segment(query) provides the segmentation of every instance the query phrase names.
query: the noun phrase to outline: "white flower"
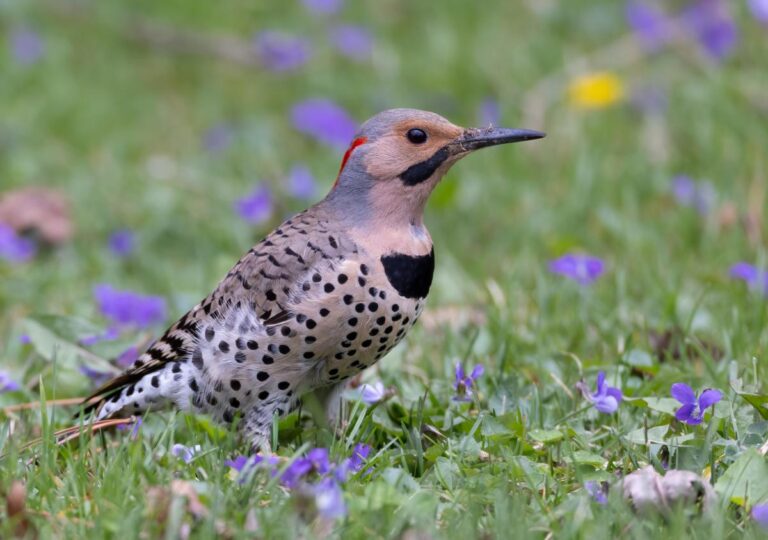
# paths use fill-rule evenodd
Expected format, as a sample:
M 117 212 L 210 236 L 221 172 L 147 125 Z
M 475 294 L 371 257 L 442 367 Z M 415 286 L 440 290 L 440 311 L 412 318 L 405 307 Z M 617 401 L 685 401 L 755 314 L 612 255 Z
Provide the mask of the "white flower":
M 182 459 L 186 463 L 190 463 L 195 456 L 197 454 L 201 452 L 201 446 L 197 445 L 190 447 L 180 444 L 174 444 L 171 449 L 170 452 L 172 456 Z
M 386 389 L 381 381 L 378 381 L 372 384 L 365 384 L 361 385 L 359 392 L 362 401 L 368 405 L 373 405 L 383 400 L 386 393 Z

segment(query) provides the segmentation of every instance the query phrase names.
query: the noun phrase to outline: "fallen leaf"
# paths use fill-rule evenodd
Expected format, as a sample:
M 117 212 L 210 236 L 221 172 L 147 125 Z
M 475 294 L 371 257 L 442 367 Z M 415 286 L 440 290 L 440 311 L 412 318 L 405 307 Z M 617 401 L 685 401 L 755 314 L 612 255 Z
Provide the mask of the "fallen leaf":
M 36 186 L 12 190 L 0 195 L 0 222 L 7 224 L 20 234 L 31 233 L 50 245 L 60 245 L 70 240 L 74 234 L 74 230 L 69 201 L 63 193 L 47 187 Z
M 701 358 L 702 354 L 707 354 L 715 360 L 720 360 L 723 356 L 723 350 L 711 341 L 698 338 L 694 336 L 686 336 L 680 328 L 672 327 L 658 332 L 653 330 L 649 332 L 648 338 L 650 343 L 659 362 L 663 362 L 673 360 L 679 360 L 683 358 L 695 360 Z
M 20 480 L 15 480 L 11 485 L 6 496 L 6 510 L 8 518 L 11 522 L 15 523 L 14 534 L 17 538 L 36 538 L 37 536 L 32 524 L 29 519 L 26 508 L 26 489 L 24 484 Z
M 698 513 L 708 511 L 717 503 L 717 496 L 709 482 L 694 472 L 681 470 L 670 470 L 662 477 L 652 466 L 648 465 L 626 476 L 621 483 L 623 497 L 631 502 L 633 506 L 638 512 L 643 513 L 654 511 L 665 514 L 680 506 L 691 507 Z
M 187 481 L 176 479 L 171 482 L 171 493 L 176 496 L 181 496 L 187 499 L 189 513 L 198 518 L 202 518 L 208 516 L 208 510 L 206 506 L 202 504 L 195 489 L 193 484 Z

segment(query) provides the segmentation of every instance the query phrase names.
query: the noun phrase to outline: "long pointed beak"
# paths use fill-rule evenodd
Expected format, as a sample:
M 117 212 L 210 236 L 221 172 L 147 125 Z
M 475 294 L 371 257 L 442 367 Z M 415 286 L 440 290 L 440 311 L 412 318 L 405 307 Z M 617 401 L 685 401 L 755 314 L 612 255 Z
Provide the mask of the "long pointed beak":
M 545 137 L 545 133 L 533 130 L 523 129 L 513 129 L 488 127 L 490 128 L 470 128 L 465 130 L 463 134 L 450 145 L 456 153 L 463 153 L 490 146 L 519 142 L 538 139 Z

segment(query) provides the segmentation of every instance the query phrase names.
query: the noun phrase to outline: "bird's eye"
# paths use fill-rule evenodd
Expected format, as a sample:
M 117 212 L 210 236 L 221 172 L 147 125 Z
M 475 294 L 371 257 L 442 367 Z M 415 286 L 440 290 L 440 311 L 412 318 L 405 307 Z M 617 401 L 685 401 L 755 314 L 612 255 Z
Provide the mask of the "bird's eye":
M 426 132 L 422 130 L 417 128 L 413 128 L 408 131 L 406 135 L 409 141 L 414 144 L 421 144 L 427 141 L 427 136 Z

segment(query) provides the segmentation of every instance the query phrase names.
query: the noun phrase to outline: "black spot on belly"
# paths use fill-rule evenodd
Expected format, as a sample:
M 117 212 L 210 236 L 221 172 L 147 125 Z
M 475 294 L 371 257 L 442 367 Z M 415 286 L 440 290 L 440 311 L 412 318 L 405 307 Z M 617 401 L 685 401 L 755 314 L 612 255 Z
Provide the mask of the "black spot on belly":
M 390 283 L 401 296 L 414 299 L 425 298 L 429 291 L 432 281 L 435 263 L 434 256 L 434 248 L 428 255 L 420 256 L 414 256 L 402 254 L 393 254 L 380 257 L 384 267 L 385 273 Z

